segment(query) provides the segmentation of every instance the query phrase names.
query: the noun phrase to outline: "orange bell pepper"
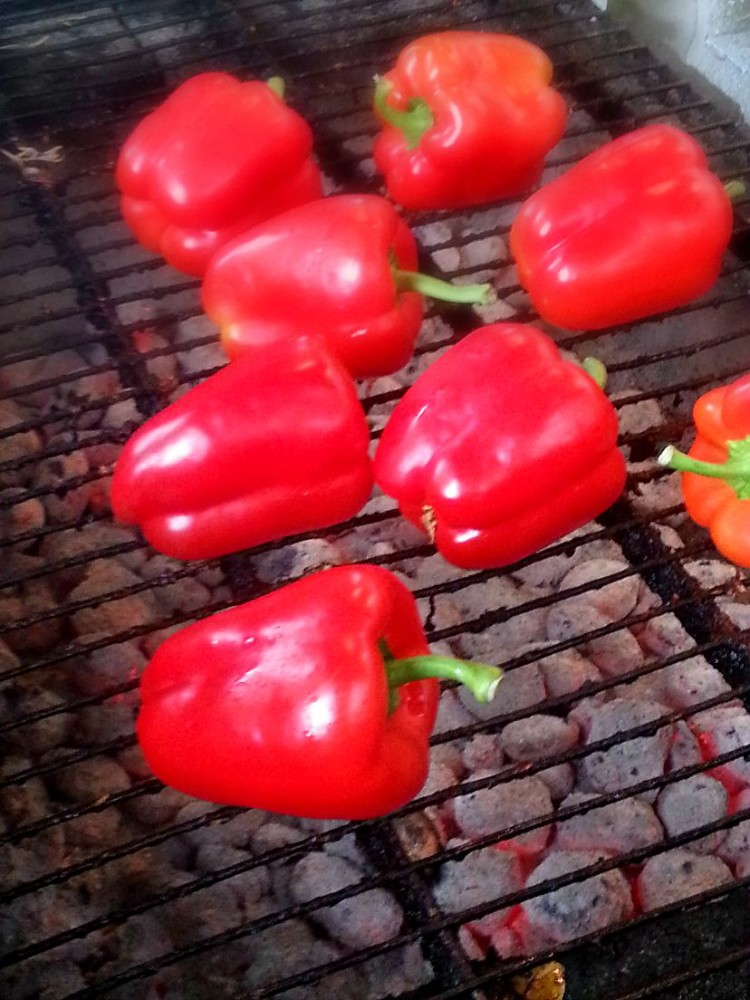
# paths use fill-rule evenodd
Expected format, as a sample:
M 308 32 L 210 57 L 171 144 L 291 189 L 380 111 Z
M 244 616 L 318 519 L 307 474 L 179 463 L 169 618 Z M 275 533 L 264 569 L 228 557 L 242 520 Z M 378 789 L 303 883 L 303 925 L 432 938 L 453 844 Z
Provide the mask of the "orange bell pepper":
M 750 373 L 727 385 L 710 390 L 697 400 L 692 412 L 698 436 L 686 455 L 668 444 L 656 458 L 660 464 L 682 472 L 682 489 L 687 511 L 695 522 L 709 529 L 713 541 L 719 551 L 733 563 L 750 569 Z

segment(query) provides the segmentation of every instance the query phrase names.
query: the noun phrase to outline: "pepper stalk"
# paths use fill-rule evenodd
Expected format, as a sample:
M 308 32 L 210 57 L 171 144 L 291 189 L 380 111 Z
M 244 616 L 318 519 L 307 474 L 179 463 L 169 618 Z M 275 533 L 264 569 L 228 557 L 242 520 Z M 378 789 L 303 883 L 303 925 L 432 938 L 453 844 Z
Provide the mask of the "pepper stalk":
M 657 462 L 661 465 L 682 472 L 689 472 L 694 474 L 723 480 L 730 486 L 741 500 L 750 499 L 750 436 L 743 439 L 726 442 L 728 457 L 724 463 L 715 463 L 698 460 L 680 451 L 672 445 L 665 446 L 657 456 Z
M 392 714 L 399 705 L 398 686 L 415 681 L 436 678 L 452 680 L 467 687 L 478 702 L 485 703 L 490 702 L 494 697 L 504 672 L 495 666 L 432 654 L 400 658 L 394 657 L 385 640 L 381 639 L 378 645 L 383 658 L 389 689 L 388 714 Z
M 463 304 L 487 305 L 496 301 L 497 295 L 491 284 L 487 283 L 459 285 L 420 272 L 408 271 L 399 268 L 395 253 L 392 249 L 389 255 L 392 276 L 398 293 L 415 292 L 423 296 L 441 301 Z
M 375 77 L 374 105 L 376 112 L 383 121 L 401 131 L 406 142 L 406 148 L 411 151 L 417 148 L 423 136 L 434 124 L 434 116 L 427 103 L 421 98 L 413 98 L 408 102 L 406 110 L 400 110 L 391 106 L 387 100 L 393 88 L 393 84 L 385 78 Z

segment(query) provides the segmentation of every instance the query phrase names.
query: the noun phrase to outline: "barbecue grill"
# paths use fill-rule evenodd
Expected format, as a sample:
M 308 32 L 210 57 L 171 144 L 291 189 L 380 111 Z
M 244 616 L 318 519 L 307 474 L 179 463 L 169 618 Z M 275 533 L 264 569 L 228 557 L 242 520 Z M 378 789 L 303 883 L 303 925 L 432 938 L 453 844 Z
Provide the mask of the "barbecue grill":
M 379 191 L 371 159 L 371 80 L 409 39 L 449 27 L 515 32 L 546 49 L 572 111 L 566 136 L 548 159 L 548 179 L 606 140 L 650 121 L 674 122 L 700 140 L 721 179 L 750 181 L 750 133 L 719 97 L 627 33 L 587 0 L 463 0 L 456 2 L 285 0 L 6 2 L 2 4 L 0 166 L 2 312 L 0 324 L 0 515 L 2 523 L 0 686 L 0 992 L 4 998 L 174 997 L 555 998 L 612 1000 L 750 997 L 750 857 L 728 856 L 725 844 L 750 817 L 747 797 L 688 823 L 669 822 L 669 792 L 718 768 L 746 775 L 750 757 L 748 576 L 718 559 L 707 535 L 687 522 L 674 475 L 655 466 L 660 441 L 689 442 L 690 407 L 696 396 L 750 368 L 747 194 L 736 203 L 735 233 L 719 282 L 708 296 L 667 316 L 589 337 L 551 331 L 562 348 L 604 360 L 630 466 L 626 494 L 598 521 L 503 572 L 460 572 L 444 564 L 380 495 L 352 522 L 219 560 L 181 564 L 155 555 L 136 534 L 114 525 L 107 507 L 108 481 L 118 450 L 137 425 L 222 363 L 215 332 L 201 314 L 197 286 L 136 245 L 120 220 L 112 177 L 115 154 L 129 130 L 179 82 L 202 69 L 224 69 L 245 77 L 284 76 L 291 104 L 311 122 L 329 191 Z M 310 570 L 357 559 L 388 566 L 406 578 L 423 610 L 430 642 L 504 666 L 508 691 L 484 717 L 447 687 L 433 744 L 433 770 L 421 797 L 388 818 L 370 822 L 313 823 L 193 802 L 163 787 L 145 769 L 133 736 L 138 670 L 163 637 L 186 622 L 259 595 Z M 451 280 L 492 280 L 500 296 L 496 305 L 429 312 L 415 358 L 405 373 L 359 386 L 375 437 L 413 376 L 481 320 L 537 321 L 514 275 L 504 244 L 517 204 L 503 203 L 469 211 L 412 215 L 425 267 Z M 495 885 L 481 865 L 496 842 L 539 837 L 547 852 L 598 806 L 656 809 L 664 836 L 581 853 L 582 863 L 535 880 L 529 869 Z M 602 922 L 523 936 L 517 916 L 555 918 L 590 888 L 613 884 L 638 887 L 637 904 Z M 670 760 L 594 797 L 567 795 L 596 758 L 662 740 L 670 732 Z M 581 737 L 543 754 L 509 753 L 508 726 L 541 716 L 574 721 Z M 471 812 L 510 783 L 545 779 L 555 805 L 522 817 Z M 613 698 L 646 697 L 674 677 L 669 704 L 606 731 L 592 721 Z M 643 876 L 678 849 L 691 850 L 689 863 L 722 875 L 695 886 L 683 866 L 662 891 Z M 695 753 L 694 735 L 739 719 L 710 759 Z M 549 629 L 556 608 L 579 609 L 581 625 L 565 636 Z M 549 668 L 567 658 L 588 671 L 578 682 Z M 623 613 L 601 614 L 603 596 L 622 602 Z

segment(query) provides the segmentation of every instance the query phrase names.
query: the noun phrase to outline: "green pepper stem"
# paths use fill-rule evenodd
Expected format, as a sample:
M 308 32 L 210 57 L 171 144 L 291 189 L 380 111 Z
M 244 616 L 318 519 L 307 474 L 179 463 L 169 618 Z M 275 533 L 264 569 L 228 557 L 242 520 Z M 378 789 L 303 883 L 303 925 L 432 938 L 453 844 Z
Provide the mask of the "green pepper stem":
M 389 713 L 396 709 L 398 702 L 398 687 L 414 681 L 437 678 L 455 681 L 467 687 L 479 703 L 492 701 L 504 672 L 499 667 L 431 654 L 401 658 L 394 658 L 385 641 L 380 641 L 380 651 L 383 656 L 390 694 L 389 703 Z
M 727 195 L 732 202 L 738 201 L 746 192 L 746 185 L 740 180 L 733 180 L 725 183 L 724 187 Z
M 283 101 L 285 97 L 285 80 L 279 76 L 274 76 L 267 79 L 266 83 L 270 90 L 271 89 L 273 93 Z
M 459 285 L 450 283 L 434 277 L 418 272 L 405 271 L 394 267 L 393 272 L 396 287 L 398 292 L 412 291 L 431 298 L 448 302 L 468 304 L 479 304 L 486 305 L 496 301 L 496 293 L 489 283 Z
M 606 367 L 599 359 L 591 356 L 583 357 L 581 365 L 586 372 L 601 389 L 605 388 L 608 374 Z
M 729 461 L 722 463 L 711 463 L 695 459 L 677 449 L 671 445 L 666 445 L 657 456 L 657 462 L 661 465 L 678 471 L 689 472 L 708 477 L 729 480 L 736 478 L 746 478 L 749 472 L 748 463 L 733 463 Z
M 392 83 L 383 78 L 376 78 L 376 84 L 374 98 L 374 105 L 377 113 L 382 120 L 401 131 L 406 141 L 407 149 L 412 150 L 418 147 L 422 137 L 434 124 L 434 117 L 427 103 L 422 98 L 414 98 L 409 101 L 406 110 L 399 110 L 388 104 L 387 99 L 393 87 Z

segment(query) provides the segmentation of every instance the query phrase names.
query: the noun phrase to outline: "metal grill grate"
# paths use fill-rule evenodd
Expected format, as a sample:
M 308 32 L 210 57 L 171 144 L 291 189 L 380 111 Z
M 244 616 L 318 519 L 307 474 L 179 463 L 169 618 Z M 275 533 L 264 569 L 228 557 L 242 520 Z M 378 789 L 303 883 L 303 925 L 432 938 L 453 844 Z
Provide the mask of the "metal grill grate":
M 566 765 L 738 699 L 749 705 L 747 573 L 718 572 L 707 536 L 689 526 L 669 475 L 652 463 L 659 439 L 680 440 L 697 394 L 750 368 L 750 324 L 747 319 L 747 197 L 738 202 L 734 241 L 720 281 L 708 297 L 655 321 L 558 343 L 606 362 L 631 464 L 626 495 L 601 521 L 502 572 L 459 573 L 439 564 L 430 546 L 403 532 L 393 505 L 377 497 L 353 522 L 221 560 L 181 565 L 158 561 L 138 537 L 112 528 L 105 492 L 116 451 L 136 425 L 220 364 L 211 327 L 201 317 L 196 286 L 136 246 L 120 220 L 111 176 L 116 151 L 135 122 L 181 80 L 202 69 L 223 68 L 245 76 L 284 75 L 293 105 L 311 121 L 330 190 L 379 190 L 371 161 L 370 80 L 411 37 L 452 26 L 516 32 L 545 48 L 555 63 L 557 83 L 574 109 L 565 138 L 549 159 L 548 178 L 613 136 L 650 121 L 673 121 L 701 140 L 721 178 L 749 178 L 750 136 L 734 115 L 584 0 L 435 3 L 292 0 L 90 4 L 71 1 L 0 6 L 1 148 L 9 153 L 63 147 L 62 162 L 5 160 L 0 170 L 0 516 L 3 520 L 0 615 L 8 648 L 0 651 L 0 872 L 0 977 L 4 997 L 319 997 L 512 998 L 512 976 L 551 958 L 563 961 L 572 1000 L 748 996 L 750 972 L 749 876 L 568 943 L 510 957 L 467 958 L 459 929 L 491 913 L 607 870 L 634 872 L 647 859 L 750 819 L 748 808 L 661 842 L 455 912 L 441 912 L 434 889 L 445 867 L 492 844 L 747 758 L 747 745 L 489 834 L 437 846 L 434 817 L 460 796 Z M 430 792 L 383 821 L 293 827 L 274 842 L 262 817 L 226 807 L 193 813 L 138 766 L 132 731 L 134 673 L 117 658 L 120 643 L 149 652 L 167 630 L 277 586 L 332 559 L 349 557 L 389 566 L 407 575 L 426 618 L 430 643 L 479 644 L 512 675 L 537 661 L 540 652 L 509 640 L 529 617 L 606 586 L 633 579 L 649 597 L 621 619 L 545 645 L 547 656 L 632 630 L 681 626 L 687 643 L 581 690 L 552 696 L 491 719 L 450 719 L 432 739 L 436 754 L 540 711 L 562 717 L 583 700 L 701 656 L 729 682 L 719 693 L 625 732 Z M 503 245 L 517 204 L 500 204 L 469 212 L 411 216 L 426 265 L 450 278 L 492 278 L 502 295 L 496 316 L 535 321 Z M 429 318 L 407 377 L 364 383 L 360 391 L 375 437 L 408 380 L 479 321 L 477 313 L 459 307 Z M 404 913 L 400 930 L 385 941 L 346 948 L 320 930 L 321 909 L 386 888 Z M 292 864 L 318 850 L 358 859 L 362 881 L 300 903 L 278 888 Z M 586 551 L 619 551 L 623 568 L 563 591 L 531 585 L 555 559 L 575 561 Z M 86 793 L 69 780 L 77 765 L 116 761 L 127 780 Z M 205 843 L 231 847 L 213 867 L 195 862 Z M 86 682 L 96 655 L 112 665 L 104 681 Z M 239 848 L 226 833 L 239 819 L 248 824 Z M 286 952 L 288 937 L 308 943 L 302 955 Z M 445 614 L 451 601 L 463 610 L 458 621 Z M 265 977 L 257 970 L 268 955 L 276 959 Z M 87 587 L 98 564 L 105 578 Z

